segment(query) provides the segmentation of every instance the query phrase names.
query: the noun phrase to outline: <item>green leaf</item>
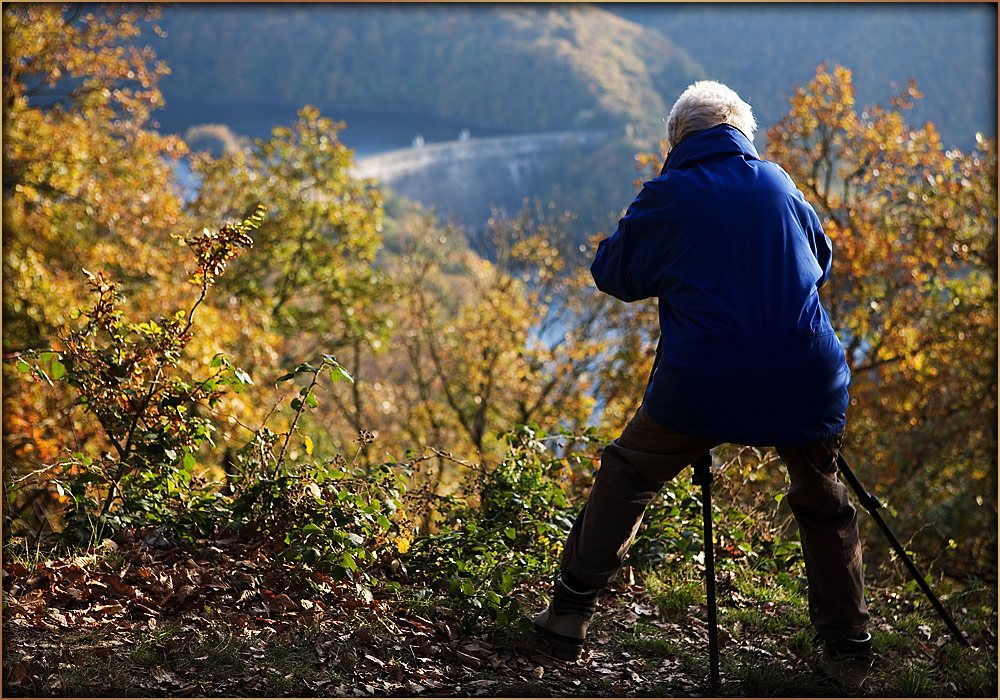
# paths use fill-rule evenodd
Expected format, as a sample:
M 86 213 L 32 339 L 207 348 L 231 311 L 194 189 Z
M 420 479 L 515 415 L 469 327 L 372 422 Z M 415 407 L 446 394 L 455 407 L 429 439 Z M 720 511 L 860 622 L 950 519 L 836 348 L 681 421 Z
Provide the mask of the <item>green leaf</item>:
M 337 365 L 331 369 L 329 375 L 332 382 L 336 383 L 345 381 L 349 383 L 353 383 L 354 379 L 344 368 L 339 365 Z
M 65 367 L 62 363 L 56 360 L 51 363 L 51 374 L 54 379 L 58 380 L 62 378 L 65 374 Z
M 341 560 L 344 567 L 352 571 L 357 571 L 358 567 L 356 561 L 352 555 L 346 552 L 341 555 L 342 556 Z
M 185 453 L 182 461 L 184 468 L 189 470 L 194 468 L 196 464 L 196 461 L 194 457 L 191 453 Z
M 313 393 L 309 392 L 305 398 L 307 405 L 311 408 L 316 408 L 318 405 L 318 401 Z
M 16 365 L 17 371 L 21 373 L 30 373 L 31 369 L 30 365 L 22 360 L 19 360 Z
M 299 411 L 302 405 L 301 399 L 295 396 L 290 403 L 291 408 L 296 411 Z
M 294 373 L 287 373 L 276 379 L 275 384 L 293 379 L 294 379 L 295 375 Z

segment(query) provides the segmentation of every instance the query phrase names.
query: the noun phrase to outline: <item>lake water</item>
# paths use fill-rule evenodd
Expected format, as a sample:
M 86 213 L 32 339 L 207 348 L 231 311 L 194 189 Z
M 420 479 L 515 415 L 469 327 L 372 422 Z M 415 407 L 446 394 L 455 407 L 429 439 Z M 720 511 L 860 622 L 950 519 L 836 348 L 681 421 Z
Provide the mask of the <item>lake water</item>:
M 432 116 L 368 111 L 318 105 L 323 115 L 345 123 L 346 127 L 340 134 L 341 141 L 355 152 L 356 159 L 386 151 L 411 146 L 418 136 L 428 143 L 458 140 L 464 129 L 473 137 L 499 136 L 514 133 Z M 260 103 L 227 104 L 170 100 L 165 108 L 154 113 L 153 118 L 160 123 L 160 132 L 182 134 L 192 125 L 210 123 L 226 125 L 235 134 L 252 137 L 268 137 L 273 126 L 294 124 L 300 104 Z

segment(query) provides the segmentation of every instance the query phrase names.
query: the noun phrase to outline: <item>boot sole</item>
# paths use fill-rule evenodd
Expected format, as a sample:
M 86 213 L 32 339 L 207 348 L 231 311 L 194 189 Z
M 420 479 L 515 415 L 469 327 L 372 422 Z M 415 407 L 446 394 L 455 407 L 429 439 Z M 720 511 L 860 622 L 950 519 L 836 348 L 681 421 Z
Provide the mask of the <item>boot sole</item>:
M 547 641 L 551 655 L 561 660 L 574 662 L 579 660 L 583 649 L 583 641 L 576 642 L 572 641 L 567 641 L 566 638 L 556 634 L 537 624 L 533 624 L 535 631 Z

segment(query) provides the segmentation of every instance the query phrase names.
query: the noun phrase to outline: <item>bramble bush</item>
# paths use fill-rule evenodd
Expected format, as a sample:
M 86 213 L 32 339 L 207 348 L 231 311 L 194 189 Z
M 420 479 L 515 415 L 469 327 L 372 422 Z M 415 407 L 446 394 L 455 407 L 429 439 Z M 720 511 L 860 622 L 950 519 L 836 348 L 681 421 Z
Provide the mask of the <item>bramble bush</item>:
M 259 204 L 241 221 L 185 239 L 197 262 L 189 279 L 201 290 L 191 307 L 166 318 L 136 323 L 125 321 L 119 287 L 100 273 L 88 273 L 93 304 L 74 315 L 83 325 L 61 336 L 61 349 L 23 353 L 13 361 L 19 373 L 39 381 L 68 383 L 78 395 L 77 403 L 102 427 L 101 445 L 87 445 L 30 477 L 7 485 L 7 498 L 14 502 L 33 491 L 53 492 L 67 504 L 59 514 L 58 543 L 71 548 L 92 546 L 127 529 L 145 531 L 156 527 L 176 542 L 235 532 L 246 538 L 266 539 L 284 562 L 326 569 L 356 584 L 359 596 L 371 599 L 369 565 L 399 547 L 407 465 L 386 465 L 365 470 L 338 455 L 330 460 L 293 464 L 288 458 L 293 435 L 301 438 L 307 458 L 312 456 L 313 440 L 301 431 L 300 418 L 319 405 L 315 390 L 324 375 L 333 383 L 354 381 L 333 356 L 325 354 L 317 367 L 304 362 L 276 382 L 306 379 L 288 403 L 294 415 L 284 433 L 276 433 L 265 422 L 239 450 L 225 452 L 225 486 L 196 474 L 198 448 L 204 443 L 222 452 L 213 440 L 214 423 L 208 416 L 228 392 L 242 393 L 255 384 L 249 375 L 219 353 L 210 362 L 208 376 L 196 378 L 180 369 L 185 351 L 195 331 L 195 313 L 231 260 L 254 244 L 249 234 L 263 222 L 264 210 Z
M 418 599 L 442 601 L 462 613 L 464 624 L 471 629 L 486 624 L 502 626 L 522 618 L 520 606 L 512 591 L 518 584 L 553 575 L 558 565 L 558 555 L 580 505 L 569 502 L 565 489 L 567 471 L 586 459 L 567 447 L 595 442 L 598 438 L 593 429 L 574 436 L 561 432 L 550 435 L 535 425 L 520 427 L 503 435 L 508 448 L 502 462 L 493 470 L 479 469 L 474 472 L 465 498 L 450 498 L 440 512 L 443 519 L 439 531 L 416 538 L 403 560 L 418 584 L 425 586 L 415 592 Z
M 240 392 L 253 381 L 221 354 L 211 362 L 212 375 L 199 379 L 186 375 L 177 367 L 192 336 L 195 313 L 218 276 L 223 274 L 229 261 L 254 244 L 249 234 L 263 219 L 264 209 L 258 205 L 239 222 L 225 225 L 217 232 L 205 231 L 184 241 L 195 255 L 197 264 L 189 279 L 201 289 L 191 308 L 164 318 L 137 323 L 126 322 L 120 307 L 125 300 L 117 284 L 100 273 L 85 271 L 94 303 L 71 316 L 85 319 L 81 326 L 62 335 L 60 351 L 28 352 L 16 358 L 16 370 L 37 380 L 67 382 L 78 395 L 77 401 L 100 425 L 104 445 L 75 452 L 59 463 L 59 472 L 49 477 L 48 487 L 70 502 L 62 515 L 64 541 L 68 544 L 85 544 L 100 540 L 127 526 L 138 526 L 164 520 L 169 513 L 182 512 L 197 489 L 195 452 L 204 441 L 211 444 L 212 423 L 200 410 L 213 408 L 228 390 Z M 8 498 L 16 498 L 23 486 L 8 489 Z M 121 507 L 112 510 L 117 499 Z

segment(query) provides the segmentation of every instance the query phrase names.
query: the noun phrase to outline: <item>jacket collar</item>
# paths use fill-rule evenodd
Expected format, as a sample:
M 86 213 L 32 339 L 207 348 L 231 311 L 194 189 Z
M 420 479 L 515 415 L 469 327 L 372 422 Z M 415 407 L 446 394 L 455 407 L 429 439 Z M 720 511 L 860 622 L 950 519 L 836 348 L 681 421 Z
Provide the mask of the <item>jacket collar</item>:
M 680 169 L 704 162 L 740 155 L 747 159 L 759 159 L 758 153 L 750 140 L 739 129 L 727 124 L 722 124 L 697 133 L 685 139 L 670 151 L 660 174 L 664 173 L 669 169 Z

